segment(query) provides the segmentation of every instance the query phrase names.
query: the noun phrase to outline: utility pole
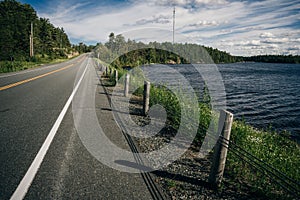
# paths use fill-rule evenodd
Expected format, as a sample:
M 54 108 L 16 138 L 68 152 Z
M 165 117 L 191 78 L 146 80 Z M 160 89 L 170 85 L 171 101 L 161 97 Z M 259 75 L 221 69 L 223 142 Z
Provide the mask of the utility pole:
M 174 5 L 173 14 L 173 45 L 175 41 L 175 7 Z
M 61 50 L 63 46 L 62 43 L 62 32 L 60 30 L 60 48 Z
M 30 40 L 30 57 L 33 57 L 34 56 L 33 41 L 33 23 L 31 23 L 31 27 Z

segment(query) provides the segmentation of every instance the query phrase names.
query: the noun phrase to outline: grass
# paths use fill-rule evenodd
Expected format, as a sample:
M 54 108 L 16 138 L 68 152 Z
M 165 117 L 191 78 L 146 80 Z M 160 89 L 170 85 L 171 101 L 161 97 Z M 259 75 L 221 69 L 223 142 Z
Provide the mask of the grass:
M 269 165 L 275 168 L 300 184 L 300 148 L 298 143 L 290 139 L 289 133 L 285 132 L 278 133 L 271 130 L 259 130 L 249 125 L 242 121 L 234 120 L 231 135 L 231 140 L 237 145 Z M 237 188 L 241 188 L 246 185 L 252 194 L 264 198 L 287 199 L 294 198 L 276 184 L 262 172 L 256 170 L 229 151 L 226 164 L 225 175 L 226 182 L 231 182 Z M 168 126 L 172 129 L 176 131 L 180 125 L 182 119 L 181 106 L 189 107 L 189 102 L 180 91 L 170 91 L 167 87 L 151 85 L 150 102 L 150 106 L 157 104 L 161 105 L 166 109 Z M 207 89 L 204 88 L 204 94 L 202 99 L 199 104 L 199 128 L 193 144 L 202 144 L 211 120 L 214 120 L 214 124 L 217 124 L 217 114 L 212 112 L 209 102 L 210 100 Z M 131 77 L 131 85 L 139 85 L 138 89 L 133 94 L 141 96 L 143 93 L 143 79 L 138 72 L 136 75 Z M 187 116 L 193 116 L 197 109 L 191 107 L 188 111 L 192 114 Z M 190 134 L 188 124 L 185 128 L 186 134 Z M 178 96 L 183 95 L 179 100 Z
M 167 182 L 166 183 L 168 188 L 171 189 L 176 187 L 177 185 L 175 181 L 173 180 L 167 180 Z
M 42 65 L 45 64 L 53 64 L 63 62 L 69 59 L 65 58 L 58 58 L 52 59 L 48 57 L 42 57 L 38 55 L 34 58 L 28 61 L 0 61 L 0 73 L 4 73 L 21 71 L 24 70 L 37 67 Z
M 259 130 L 249 125 L 242 121 L 235 120 L 232 128 L 231 139 L 236 144 L 264 162 L 278 170 L 299 183 L 300 181 L 300 146 L 289 138 L 289 134 L 285 132 L 279 133 L 269 130 L 270 131 Z M 227 178 L 231 179 L 231 182 L 235 184 L 244 184 L 249 186 L 249 190 L 259 196 L 265 196 L 269 198 L 286 198 L 288 199 L 292 197 L 263 173 L 254 169 L 248 164 L 244 162 L 230 151 L 229 151 L 225 170 Z M 166 109 L 167 113 L 169 126 L 176 130 L 177 130 L 181 122 L 181 117 L 180 106 L 188 106 L 188 101 L 184 102 L 178 99 L 174 93 L 162 86 L 151 86 L 150 102 L 150 106 L 154 105 L 158 103 Z M 211 120 L 216 120 L 218 115 L 212 112 L 209 104 L 207 101 L 207 96 L 204 94 L 204 99 L 199 104 L 200 111 L 199 118 L 199 128 L 193 144 L 202 144 L 206 131 L 209 126 Z M 187 134 L 189 133 L 189 129 L 187 125 L 185 128 Z M 215 125 L 218 121 L 214 121 Z
M 35 67 L 39 66 L 40 64 L 33 62 L 11 61 L 0 61 L 0 73 L 4 73 L 13 72 L 24 70 Z
M 297 143 L 289 139 L 289 134 L 286 132 L 279 133 L 271 131 L 258 130 L 242 121 L 234 121 L 232 129 L 231 140 L 238 145 L 259 159 L 278 170 L 297 182 L 300 183 L 300 149 Z M 287 199 L 292 197 L 287 195 L 287 193 L 280 187 L 276 184 L 262 172 L 256 170 L 229 151 L 226 168 L 226 173 L 234 180 L 240 180 L 240 184 L 245 184 L 249 186 L 254 193 L 267 195 L 270 198 L 282 198 Z
M 259 130 L 241 121 L 234 121 L 232 129 L 231 139 L 236 144 L 244 149 L 251 154 L 285 174 L 299 183 L 300 181 L 300 149 L 297 143 L 289 139 L 289 135 L 286 133 L 277 133 L 273 131 L 267 131 Z M 283 189 L 266 177 L 266 175 L 254 169 L 249 165 L 243 162 L 240 158 L 235 156 L 231 151 L 229 151 L 226 169 L 233 182 L 237 182 L 237 180 L 243 180 L 242 183 L 251 186 L 251 190 L 257 194 L 261 194 L 266 195 L 271 198 L 288 198 L 287 194 Z M 159 102 L 166 108 L 168 115 L 168 121 L 173 129 L 177 129 L 181 122 L 180 119 L 181 115 L 180 110 L 180 106 L 186 106 L 176 98 L 167 89 L 160 87 L 152 87 L 150 97 L 151 95 L 150 101 L 152 105 Z M 199 123 L 199 127 L 194 144 L 202 144 L 207 129 L 211 120 L 215 120 L 217 118 L 216 114 L 212 113 L 209 104 L 201 102 L 199 104 L 200 110 Z M 189 130 L 188 127 L 184 127 L 188 135 Z
M 105 77 L 110 79 L 109 80 L 114 86 L 116 83 L 115 78 L 115 72 L 117 69 L 118 73 L 118 79 L 122 77 L 126 72 L 127 71 L 121 68 L 115 68 L 110 66 L 110 65 L 103 61 L 97 58 L 94 58 L 95 62 L 96 62 L 108 68 L 108 74 L 105 74 Z M 112 73 L 113 71 L 114 73 Z

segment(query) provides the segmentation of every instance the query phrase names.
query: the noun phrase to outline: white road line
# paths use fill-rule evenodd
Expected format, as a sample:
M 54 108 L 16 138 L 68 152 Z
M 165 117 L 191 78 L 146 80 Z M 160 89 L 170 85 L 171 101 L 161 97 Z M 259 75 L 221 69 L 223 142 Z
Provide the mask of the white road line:
M 87 70 L 87 68 L 89 64 L 89 59 L 83 73 L 80 79 L 74 89 L 72 93 L 61 112 L 52 128 L 43 144 L 31 165 L 22 180 L 13 194 L 11 198 L 11 200 L 22 200 L 25 196 L 37 172 L 49 148 L 64 117 L 72 101 L 74 96 L 77 91 L 84 76 Z

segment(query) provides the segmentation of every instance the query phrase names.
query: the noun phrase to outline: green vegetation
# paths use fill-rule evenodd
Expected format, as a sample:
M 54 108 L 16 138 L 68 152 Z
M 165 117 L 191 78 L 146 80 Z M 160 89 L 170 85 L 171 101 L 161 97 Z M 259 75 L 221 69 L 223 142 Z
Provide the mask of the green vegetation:
M 112 32 L 109 36 L 109 41 L 104 44 L 98 43 L 96 47 L 95 53 L 100 55 L 100 59 L 108 63 L 112 63 L 112 66 L 116 68 L 129 67 L 134 67 L 146 64 L 156 63 L 167 64 L 206 63 L 210 64 L 213 63 L 217 64 L 222 63 L 247 62 L 262 62 L 285 63 L 300 63 L 300 56 L 285 55 L 266 55 L 247 57 L 237 56 L 233 56 L 224 51 L 201 45 L 187 43 L 183 44 L 177 43 L 173 44 L 169 42 L 160 43 L 156 42 L 151 42 L 147 44 L 128 39 L 127 41 L 122 35 L 116 35 Z
M 268 131 L 258 130 L 249 125 L 248 125 L 241 121 L 234 121 L 232 129 L 231 139 L 234 143 L 274 168 L 285 174 L 299 183 L 300 179 L 300 148 L 298 144 L 290 139 L 288 133 L 277 133 L 273 131 Z M 292 197 L 263 173 L 253 168 L 229 150 L 225 174 L 226 179 L 235 184 L 236 186 L 240 184 L 241 187 L 246 185 L 256 195 L 261 196 L 265 196 L 269 198 L 292 198 Z M 151 88 L 150 101 L 150 105 L 160 104 L 167 110 L 168 116 L 167 125 L 173 129 L 173 132 L 168 132 L 174 134 L 181 122 L 180 119 L 181 115 L 180 108 L 183 104 L 179 102 L 175 95 L 171 93 L 163 87 L 153 87 Z M 211 120 L 216 124 L 217 114 L 211 112 L 210 104 L 206 102 L 205 97 L 203 97 L 202 102 L 199 103 L 200 112 L 199 119 L 199 128 L 194 143 L 196 146 L 202 143 Z M 187 128 L 187 134 L 189 132 Z
M 82 42 L 81 42 L 77 45 L 72 45 L 72 49 L 76 52 L 81 53 L 79 54 L 90 52 L 96 47 L 93 45 L 89 45 L 89 46 L 85 44 Z
M 68 37 L 63 28 L 56 27 L 50 23 L 49 19 L 42 18 L 38 18 L 35 10 L 28 4 L 23 4 L 13 0 L 0 1 L 0 22 L 1 26 L 0 33 L 0 72 L 6 72 L 17 71 L 33 67 L 43 63 L 55 62 L 58 60 L 64 59 L 75 56 L 81 53 L 87 52 L 92 50 L 93 46 L 87 46 L 81 42 L 79 45 L 71 45 Z M 33 44 L 34 56 L 30 58 L 30 45 L 31 23 L 33 26 Z
M 49 59 L 45 58 L 41 58 L 35 57 L 34 61 L 0 61 L 0 73 L 3 73 L 12 72 L 24 70 L 40 66 L 44 64 L 50 64 L 62 62 L 68 60 L 65 58 Z
M 27 69 L 31 68 L 35 66 L 37 66 L 37 64 L 33 62 L 29 62 L 15 61 L 14 62 L 8 61 L 0 61 L 0 73 L 4 73 L 18 71 Z
M 235 144 L 292 179 L 299 183 L 300 181 L 300 148 L 298 144 L 290 139 L 288 133 L 278 133 L 271 130 L 258 130 L 251 126 L 246 124 L 242 121 L 234 121 L 232 129 L 231 140 Z M 287 192 L 275 183 L 262 172 L 255 169 L 250 165 L 238 157 L 231 151 L 229 150 L 225 173 L 225 178 L 226 182 L 231 182 L 238 188 L 246 188 L 252 192 L 254 196 L 279 199 L 288 198 L 292 198 Z M 166 109 L 167 115 L 167 125 L 165 131 L 172 137 L 176 132 L 181 122 L 181 106 L 189 106 L 189 101 L 185 99 L 183 93 L 178 89 L 175 93 L 171 91 L 165 86 L 161 86 L 151 85 L 150 106 L 158 104 L 162 105 Z M 165 62 L 169 60 L 178 58 L 176 54 L 166 52 L 159 50 L 159 55 L 155 51 L 145 47 L 142 51 L 133 51 L 118 59 L 111 63 L 111 67 L 125 71 L 120 66 L 135 66 L 156 61 Z M 200 112 L 199 115 L 199 126 L 196 137 L 193 145 L 202 144 L 211 120 L 216 124 L 217 122 L 217 113 L 212 112 L 210 104 L 210 99 L 207 88 L 204 88 L 202 98 L 199 103 Z M 97 49 L 100 51 L 106 50 L 108 54 L 105 54 L 109 60 L 112 55 L 108 43 Z M 143 85 L 138 78 L 143 76 L 137 73 L 131 80 L 132 84 Z M 142 87 L 136 90 L 135 94 L 142 95 Z M 146 44 L 132 42 L 133 44 L 142 46 Z M 164 52 L 167 57 L 162 59 Z M 180 57 L 180 62 L 186 61 Z M 181 99 L 177 97 L 183 95 Z M 187 134 L 190 132 L 186 129 Z
M 300 148 L 298 144 L 290 139 L 288 133 L 279 133 L 272 131 L 268 131 L 258 130 L 249 125 L 248 125 L 241 121 L 234 121 L 232 129 L 231 140 L 237 145 L 274 168 L 285 174 L 299 183 L 300 179 Z M 255 169 L 238 157 L 231 151 L 229 151 L 225 173 L 226 179 L 230 179 L 234 184 L 247 185 L 252 192 L 259 196 L 266 196 L 269 198 L 293 198 L 263 173 Z M 180 110 L 180 106 L 184 106 L 183 102 L 179 102 L 175 94 L 172 93 L 164 87 L 153 87 L 151 88 L 150 101 L 151 106 L 159 103 L 165 108 L 168 114 L 167 126 L 173 129 L 170 133 L 174 134 L 174 130 L 177 130 L 181 122 L 180 119 L 181 115 Z M 215 125 L 217 122 L 217 113 L 212 113 L 210 105 L 205 94 L 199 104 L 200 111 L 199 118 L 199 128 L 193 144 L 199 148 L 199 144 L 202 144 L 211 120 L 213 120 Z M 207 91 L 204 87 L 204 93 Z M 190 132 L 186 129 L 187 134 Z
M 191 99 L 184 94 L 183 91 L 179 90 L 174 92 L 170 91 L 167 87 L 163 86 L 159 86 L 151 85 L 150 96 L 150 107 L 154 105 L 158 104 L 164 107 L 167 113 L 167 125 L 166 127 L 169 133 L 176 133 L 180 125 L 186 133 L 185 135 L 189 137 L 192 129 L 191 124 L 193 124 L 197 121 L 192 117 L 199 117 L 199 124 L 202 125 L 198 128 L 196 136 L 194 139 L 194 143 L 196 144 L 200 142 L 204 139 L 205 134 L 204 130 L 208 130 L 209 124 L 213 117 L 211 111 L 209 103 L 203 101 L 203 99 L 198 103 L 199 108 L 200 116 L 198 112 L 198 109 L 192 106 Z M 188 121 L 191 123 L 189 124 L 183 124 L 181 120 Z M 185 110 L 185 119 L 182 119 L 184 113 L 180 113 Z M 186 108 L 183 110 L 180 108 Z
M 269 165 L 273 166 L 276 169 L 285 174 L 292 179 L 299 183 L 300 179 L 300 149 L 299 144 L 289 139 L 289 134 L 285 132 L 279 133 L 272 131 L 268 131 L 258 130 L 240 121 L 236 121 L 233 123 L 231 139 L 234 143 L 240 146 L 245 150 Z M 269 197 L 275 198 L 288 199 L 287 193 L 263 173 L 255 169 L 235 155 L 229 151 L 226 169 L 226 173 L 237 183 L 248 185 L 252 191 L 258 194 L 263 194 Z
M 62 28 L 56 28 L 50 23 L 48 19 L 42 18 L 38 18 L 35 10 L 29 4 L 22 4 L 13 0 L 5 0 L 0 2 L 1 17 L 0 20 L 1 27 L 0 34 L 1 37 L 0 42 L 0 60 L 6 60 L 29 61 L 31 23 L 33 24 L 34 46 L 34 53 L 43 57 L 48 56 L 52 58 L 57 58 L 66 57 L 66 54 L 71 52 L 71 45 L 67 35 Z
M 176 187 L 176 182 L 173 180 L 167 180 L 167 182 L 166 183 L 168 188 L 170 189 Z
M 264 55 L 258 55 L 260 56 L 244 57 L 243 56 L 243 60 L 246 61 L 259 62 L 276 63 L 292 63 L 299 64 L 300 62 L 300 56 L 298 55 Z
M 240 57 L 235 57 L 226 52 L 217 50 L 210 47 L 205 47 L 200 45 L 192 44 L 184 43 L 186 44 L 173 44 L 169 42 L 160 43 L 156 42 L 150 42 L 149 44 L 145 44 L 141 42 L 137 42 L 129 39 L 126 41 L 124 37 L 120 35 L 115 36 L 113 32 L 109 36 L 109 41 L 104 44 L 99 43 L 96 47 L 95 53 L 100 56 L 100 59 L 108 63 L 112 63 L 112 67 L 119 68 L 126 66 L 134 67 L 146 64 L 156 63 L 169 64 L 200 63 L 224 63 L 237 62 L 242 61 Z

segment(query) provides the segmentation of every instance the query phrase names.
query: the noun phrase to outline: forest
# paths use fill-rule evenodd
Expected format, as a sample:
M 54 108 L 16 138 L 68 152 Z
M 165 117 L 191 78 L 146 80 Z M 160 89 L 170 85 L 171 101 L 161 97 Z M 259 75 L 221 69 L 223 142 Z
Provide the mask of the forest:
M 299 64 L 300 62 L 300 56 L 298 55 L 257 55 L 259 56 L 243 57 L 243 60 L 246 62 L 258 62 L 275 63 L 290 63 Z
M 95 46 L 88 46 L 84 43 L 80 43 L 76 45 L 72 45 L 65 31 L 62 27 L 55 27 L 47 18 L 39 18 L 36 12 L 30 4 L 23 4 L 14 0 L 4 0 L 0 2 L 0 62 L 7 62 L 4 64 L 8 65 L 8 61 L 22 61 L 41 62 L 47 60 L 53 60 L 59 58 L 64 58 L 71 57 L 78 54 L 92 51 Z M 156 42 L 151 42 L 147 44 L 124 38 L 124 36 L 111 33 L 108 41 L 104 44 L 98 43 L 96 52 L 100 54 L 102 60 L 107 61 L 115 60 L 113 65 L 120 66 L 136 66 L 141 64 L 160 63 L 178 64 L 183 63 L 217 63 L 250 62 L 270 62 L 293 63 L 300 63 L 300 56 L 266 55 L 247 57 L 234 56 L 225 51 L 221 51 L 217 49 L 196 44 L 187 43 L 183 44 L 167 42 L 160 43 Z M 30 46 L 31 24 L 33 29 L 33 42 L 34 56 L 30 56 Z M 9 70 L 1 70 L 4 71 L 11 71 Z M 122 55 L 120 58 L 118 55 Z
M 0 23 L 1 27 L 0 32 L 0 61 L 33 61 L 45 58 L 50 60 L 58 58 L 66 58 L 77 52 L 81 53 L 89 51 L 92 49 L 82 43 L 75 45 L 71 45 L 68 36 L 62 27 L 56 27 L 50 23 L 49 19 L 38 17 L 36 11 L 28 4 L 23 4 L 14 0 L 5 0 L 0 2 Z M 33 42 L 34 56 L 30 56 L 30 45 L 31 23 L 33 28 Z
M 113 66 L 119 68 L 119 67 L 128 66 L 134 67 L 143 64 L 159 63 L 168 64 L 175 64 L 198 63 L 206 63 L 210 64 L 215 63 L 228 63 L 239 62 L 243 61 L 242 57 L 233 56 L 226 52 L 215 49 L 210 47 L 206 47 L 201 45 L 185 43 L 186 44 L 177 43 L 173 44 L 170 42 L 165 42 L 161 43 L 155 42 L 151 42 L 147 44 L 133 40 L 127 40 L 121 35 L 116 35 L 112 32 L 109 36 L 109 40 L 104 44 L 98 43 L 95 49 L 96 54 L 99 55 L 100 59 L 108 63 L 112 63 Z
M 144 64 L 158 63 L 165 64 L 181 64 L 194 63 L 192 64 L 200 63 L 213 64 L 243 62 L 259 62 L 282 63 L 300 63 L 300 56 L 296 55 L 265 55 L 246 57 L 232 55 L 227 52 L 218 50 L 214 48 L 196 44 L 184 43 L 186 44 L 177 43 L 173 44 L 170 42 L 157 43 L 159 42 L 151 42 L 147 44 L 133 40 L 127 39 L 121 34 L 117 35 L 110 33 L 108 41 L 104 44 L 98 43 L 95 49 L 97 56 L 104 61 L 111 64 L 114 68 L 129 67 L 135 67 Z

